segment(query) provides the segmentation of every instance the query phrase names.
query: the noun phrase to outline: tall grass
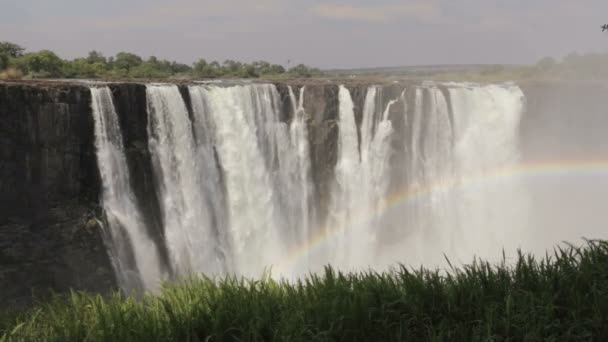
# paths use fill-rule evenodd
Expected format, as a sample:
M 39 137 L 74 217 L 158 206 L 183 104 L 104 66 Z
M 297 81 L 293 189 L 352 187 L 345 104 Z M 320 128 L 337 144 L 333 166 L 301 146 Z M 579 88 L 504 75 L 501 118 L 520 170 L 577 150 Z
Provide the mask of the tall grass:
M 449 274 L 424 269 L 412 270 L 402 266 L 389 273 L 366 272 L 347 275 L 327 267 L 323 275 L 313 275 L 294 283 L 279 282 L 268 278 L 260 280 L 193 278 L 174 285 L 166 284 L 159 296 L 147 295 L 137 300 L 116 293 L 108 298 L 86 293 L 76 293 L 41 304 L 22 315 L 5 318 L 0 325 L 0 341 L 233 341 L 307 340 L 332 341 L 451 340 L 455 341 L 586 340 L 608 340 L 608 242 L 590 240 L 584 248 L 571 247 L 560 249 L 540 260 L 520 254 L 517 263 L 493 265 L 479 261 L 460 269 L 452 269 Z

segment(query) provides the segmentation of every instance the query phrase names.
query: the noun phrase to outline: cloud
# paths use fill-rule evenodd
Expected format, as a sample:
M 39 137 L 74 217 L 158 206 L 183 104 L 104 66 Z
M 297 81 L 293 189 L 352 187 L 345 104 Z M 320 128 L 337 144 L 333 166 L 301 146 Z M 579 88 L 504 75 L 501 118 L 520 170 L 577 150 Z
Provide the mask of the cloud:
M 398 5 L 370 6 L 360 6 L 333 4 L 320 4 L 313 7 L 312 12 L 318 16 L 330 19 L 364 21 L 374 23 L 381 23 L 390 21 L 402 17 L 410 17 L 418 20 L 425 21 L 431 20 L 435 18 L 439 15 L 439 8 L 432 2 L 417 2 L 412 4 Z

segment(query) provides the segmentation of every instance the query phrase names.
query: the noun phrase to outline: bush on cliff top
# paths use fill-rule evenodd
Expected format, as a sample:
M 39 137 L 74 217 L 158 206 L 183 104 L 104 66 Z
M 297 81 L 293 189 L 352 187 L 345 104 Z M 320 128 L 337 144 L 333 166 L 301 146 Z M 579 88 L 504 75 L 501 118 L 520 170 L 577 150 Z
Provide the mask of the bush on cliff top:
M 516 264 L 492 266 L 481 261 L 443 275 L 438 271 L 399 269 L 389 273 L 366 272 L 345 275 L 327 267 L 324 275 L 312 275 L 295 283 L 278 282 L 269 278 L 255 281 L 232 278 L 221 280 L 193 279 L 174 285 L 166 285 L 158 296 L 148 295 L 139 300 L 116 293 L 108 298 L 84 293 L 74 293 L 66 298 L 58 297 L 33 309 L 28 313 L 0 324 L 5 334 L 1 341 L 26 340 L 55 341 L 131 341 L 298 340 L 386 341 L 391 340 L 605 340 L 608 336 L 608 242 L 593 241 L 583 248 L 558 249 L 554 255 L 536 261 L 532 256 L 520 255 Z
M 104 78 L 108 79 L 125 78 L 148 79 L 164 79 L 172 77 L 213 78 L 223 77 L 254 78 L 262 76 L 272 76 L 282 74 L 288 74 L 293 77 L 309 77 L 322 75 L 320 70 L 301 64 L 287 70 L 280 65 L 272 64 L 265 61 L 258 61 L 250 63 L 243 63 L 231 60 L 227 60 L 221 63 L 215 61 L 207 63 L 204 59 L 200 59 L 191 66 L 174 61 L 162 60 L 152 55 L 146 60 L 135 54 L 127 52 L 119 52 L 116 56 L 107 58 L 100 52 L 94 50 L 90 52 L 86 58 L 78 58 L 71 60 L 63 60 L 51 51 L 45 50 L 23 54 L 25 49 L 16 44 L 5 42 L 0 42 L 0 71 L 10 67 L 17 69 L 31 78 Z

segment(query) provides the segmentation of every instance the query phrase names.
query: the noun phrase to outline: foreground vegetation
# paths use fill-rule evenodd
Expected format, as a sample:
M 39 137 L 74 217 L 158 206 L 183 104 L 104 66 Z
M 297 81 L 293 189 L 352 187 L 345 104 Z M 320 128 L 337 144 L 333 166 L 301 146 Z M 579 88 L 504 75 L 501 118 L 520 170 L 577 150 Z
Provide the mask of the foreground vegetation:
M 200 78 L 244 78 L 271 77 L 275 78 L 286 77 L 309 77 L 322 75 L 320 70 L 301 64 L 295 66 L 287 70 L 282 66 L 264 61 L 258 61 L 251 63 L 244 63 L 232 60 L 227 60 L 220 64 L 216 61 L 208 62 L 203 58 L 191 65 L 160 59 L 154 56 L 145 59 L 135 54 L 128 52 L 120 52 L 114 56 L 106 58 L 100 51 L 90 51 L 87 57 L 67 60 L 61 58 L 51 51 L 26 52 L 25 48 L 10 42 L 0 42 L 0 79 L 41 78 L 70 78 L 135 79 Z
M 608 336 L 608 242 L 594 241 L 581 248 L 558 249 L 553 255 L 537 261 L 532 256 L 520 255 L 519 260 L 510 266 L 503 264 L 494 266 L 481 262 L 443 274 L 439 271 L 413 270 L 402 267 L 390 273 L 343 274 L 327 268 L 323 276 L 312 275 L 296 283 L 277 282 L 269 278 L 257 281 L 229 278 L 224 280 L 192 279 L 176 285 L 166 285 L 158 296 L 148 295 L 139 300 L 117 294 L 104 298 L 98 295 L 75 293 L 39 305 L 27 313 L 5 319 L 0 325 L 0 341 L 34 340 L 41 341 L 139 341 L 298 340 L 384 341 L 393 340 L 450 340 L 461 341 L 496 340 L 605 340 Z

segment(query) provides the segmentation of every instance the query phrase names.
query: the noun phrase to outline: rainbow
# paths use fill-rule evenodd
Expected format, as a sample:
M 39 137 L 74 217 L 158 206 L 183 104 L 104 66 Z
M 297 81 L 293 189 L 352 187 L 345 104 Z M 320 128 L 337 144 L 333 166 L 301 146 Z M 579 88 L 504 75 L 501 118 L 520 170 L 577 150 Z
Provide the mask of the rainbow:
M 367 220 L 372 220 L 397 207 L 425 198 L 434 193 L 449 190 L 457 186 L 461 188 L 473 187 L 516 178 L 545 176 L 584 175 L 603 175 L 608 176 L 608 159 L 572 159 L 568 160 L 545 160 L 522 163 L 515 166 L 498 169 L 491 172 L 464 178 L 443 180 L 442 182 L 421 187 L 402 189 L 393 193 L 385 198 L 382 205 L 372 213 L 371 217 L 365 217 L 360 213 L 351 217 L 350 222 L 363 222 Z M 287 270 L 303 258 L 345 229 L 347 227 L 333 227 L 323 226 L 315 229 L 316 233 L 307 241 L 291 249 L 284 259 L 272 268 L 280 273 Z

